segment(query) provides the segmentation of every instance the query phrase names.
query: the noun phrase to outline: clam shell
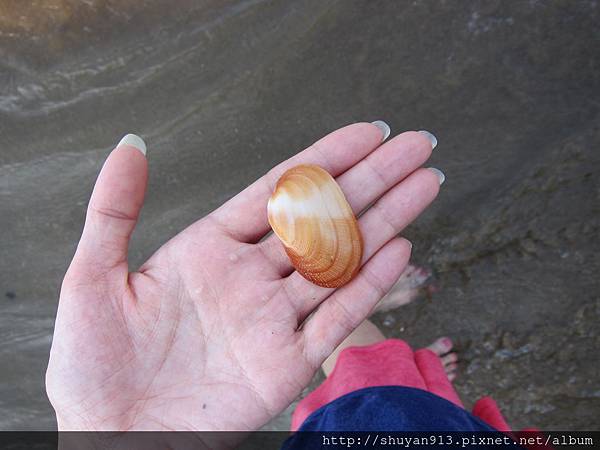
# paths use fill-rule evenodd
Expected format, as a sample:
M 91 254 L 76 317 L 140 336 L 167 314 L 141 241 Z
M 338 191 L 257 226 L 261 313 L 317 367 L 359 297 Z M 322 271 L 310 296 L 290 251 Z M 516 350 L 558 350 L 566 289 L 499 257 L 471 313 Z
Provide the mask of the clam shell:
M 268 203 L 268 220 L 274 232 L 282 242 L 293 266 L 303 277 L 320 286 L 334 288 L 342 286 L 352 279 L 359 271 L 363 250 L 363 241 L 356 218 L 341 189 L 329 173 L 317 165 L 300 165 L 290 169 L 281 176 Z

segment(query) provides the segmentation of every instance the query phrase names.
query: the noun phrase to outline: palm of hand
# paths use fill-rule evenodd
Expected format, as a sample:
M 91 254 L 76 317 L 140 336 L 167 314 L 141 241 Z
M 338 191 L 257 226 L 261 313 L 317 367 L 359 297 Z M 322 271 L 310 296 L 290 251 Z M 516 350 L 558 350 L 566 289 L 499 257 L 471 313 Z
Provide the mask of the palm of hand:
M 76 353 L 79 364 L 61 368 L 63 375 L 83 381 L 77 387 L 64 385 L 70 391 L 68 404 L 60 405 L 70 415 L 84 417 L 88 409 L 94 410 L 93 421 L 102 428 L 149 429 L 254 429 L 269 420 L 276 412 L 286 407 L 309 381 L 316 368 L 306 360 L 293 306 L 284 297 L 276 295 L 281 287 L 281 281 L 265 258 L 231 239 L 206 223 L 200 223 L 197 231 L 211 246 L 188 240 L 188 233 L 183 233 L 165 246 L 141 269 L 143 273 L 131 274 L 131 291 L 99 300 L 103 307 L 99 310 L 95 301 L 83 304 L 76 297 L 98 295 L 94 286 L 80 286 L 61 299 L 61 309 L 72 301 L 77 321 L 68 323 L 57 322 L 57 332 L 81 350 Z M 245 420 L 237 420 L 235 410 L 244 411 Z
M 359 324 L 401 273 L 410 251 L 405 240 L 394 239 L 394 235 L 430 202 L 438 190 L 430 171 L 413 171 L 428 155 L 427 142 L 418 137 L 413 159 L 385 182 L 395 187 L 377 202 L 394 204 L 394 190 L 421 189 L 421 196 L 396 223 L 386 219 L 389 230 L 369 239 L 370 228 L 381 215 L 382 207 L 360 219 L 366 244 L 365 266 L 356 280 L 336 291 L 313 286 L 292 270 L 279 243 L 273 236 L 254 244 L 265 232 L 265 197 L 275 176 L 294 163 L 307 162 L 326 164 L 312 147 L 279 167 L 266 180 L 258 182 L 205 219 L 195 223 L 163 246 L 137 273 L 127 273 L 126 246 L 144 197 L 116 208 L 114 198 L 107 202 L 116 183 L 101 182 L 111 176 L 110 159 L 99 179 L 90 206 L 83 237 L 63 285 L 46 385 L 61 429 L 194 429 L 252 430 L 258 428 L 290 404 L 306 386 L 323 360 L 351 330 Z M 114 152 L 135 168 L 119 163 L 120 170 L 138 170 L 141 155 L 124 146 Z M 360 210 L 386 187 L 382 185 L 369 195 L 346 193 L 354 210 Z M 353 132 L 370 135 L 372 152 L 376 146 L 378 129 L 360 123 Z M 361 168 L 359 155 L 338 166 Z M 134 199 L 141 187 L 125 184 L 118 193 L 133 192 Z M 321 140 L 335 148 L 335 141 L 346 128 Z M 85 236 L 110 227 L 111 233 L 97 234 L 95 243 Z M 392 150 L 392 141 L 371 154 Z M 398 182 L 411 173 L 412 183 Z M 130 179 L 114 172 L 115 179 Z M 327 168 L 332 172 L 341 172 L 336 166 Z

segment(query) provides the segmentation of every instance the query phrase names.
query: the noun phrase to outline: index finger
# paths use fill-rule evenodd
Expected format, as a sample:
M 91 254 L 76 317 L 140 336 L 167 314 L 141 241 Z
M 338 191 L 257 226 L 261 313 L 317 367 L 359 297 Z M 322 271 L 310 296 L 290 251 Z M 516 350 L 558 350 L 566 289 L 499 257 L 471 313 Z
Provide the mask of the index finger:
M 240 242 L 258 242 L 270 229 L 267 218 L 267 203 L 277 181 L 284 172 L 292 167 L 302 164 L 315 164 L 321 166 L 334 177 L 344 172 L 353 166 L 377 148 L 389 134 L 389 128 L 384 122 L 379 121 L 372 123 L 355 123 L 334 131 L 321 139 L 303 151 L 273 168 L 266 174 L 212 213 L 211 215 L 227 233 Z

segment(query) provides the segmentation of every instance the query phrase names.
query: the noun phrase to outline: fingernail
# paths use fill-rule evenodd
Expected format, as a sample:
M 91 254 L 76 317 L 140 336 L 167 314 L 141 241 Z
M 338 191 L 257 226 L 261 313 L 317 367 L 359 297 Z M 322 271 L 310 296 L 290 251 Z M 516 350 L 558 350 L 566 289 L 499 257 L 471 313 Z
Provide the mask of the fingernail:
M 372 123 L 380 129 L 383 135 L 383 137 L 382 142 L 386 140 L 389 136 L 391 132 L 391 130 L 388 124 L 383 121 L 379 120 L 373 122 Z
M 430 141 L 432 146 L 432 151 L 437 145 L 437 138 L 431 133 L 425 130 L 420 130 L 419 133 L 420 133 L 427 137 Z
M 437 168 L 429 167 L 428 169 L 434 173 L 435 173 L 438 178 L 439 182 L 439 186 L 443 184 L 445 180 L 445 176 L 443 172 Z
M 146 153 L 146 145 L 142 139 L 138 136 L 134 134 L 127 134 L 121 139 L 117 145 L 117 148 L 121 146 L 126 145 L 134 147 L 140 151 L 145 157 Z

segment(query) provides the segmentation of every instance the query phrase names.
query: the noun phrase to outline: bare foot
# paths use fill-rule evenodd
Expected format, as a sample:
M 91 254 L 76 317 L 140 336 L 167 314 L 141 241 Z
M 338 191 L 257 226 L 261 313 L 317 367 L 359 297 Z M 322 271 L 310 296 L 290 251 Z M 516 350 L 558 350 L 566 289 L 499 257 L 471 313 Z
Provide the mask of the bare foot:
M 456 353 L 451 351 L 453 347 L 453 344 L 450 338 L 446 337 L 440 337 L 426 348 L 432 351 L 440 357 L 443 366 L 449 380 L 452 381 L 457 377 L 457 365 L 458 357 Z
M 373 313 L 380 312 L 385 312 L 409 303 L 416 298 L 424 287 L 425 283 L 431 276 L 431 272 L 424 268 L 413 265 L 408 265 L 398 280 L 385 297 L 383 297 L 373 310 Z

